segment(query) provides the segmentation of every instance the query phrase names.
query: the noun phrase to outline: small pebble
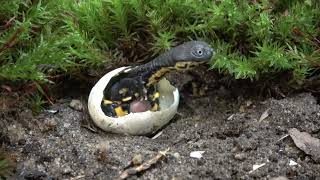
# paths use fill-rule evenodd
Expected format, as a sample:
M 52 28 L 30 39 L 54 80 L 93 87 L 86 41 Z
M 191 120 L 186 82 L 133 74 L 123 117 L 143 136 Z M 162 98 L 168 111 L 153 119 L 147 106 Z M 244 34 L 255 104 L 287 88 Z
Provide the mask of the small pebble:
M 82 102 L 80 100 L 74 99 L 70 102 L 69 106 L 73 109 L 79 111 L 83 111 L 84 108 Z
M 132 160 L 133 165 L 136 165 L 134 166 L 142 164 L 143 160 L 143 156 L 140 154 L 138 154 L 134 156 Z
M 57 123 L 55 119 L 53 118 L 46 118 L 44 121 L 44 129 L 42 130 L 47 131 L 48 131 L 56 129 L 57 125 Z
M 244 153 L 237 153 L 237 155 L 236 153 L 234 157 L 237 161 L 238 160 L 242 161 L 246 159 L 246 154 Z
M 102 141 L 96 146 L 97 150 L 104 152 L 108 152 L 110 150 L 110 146 L 111 147 L 109 142 L 107 141 Z
M 178 152 L 174 152 L 176 153 L 173 153 L 173 157 L 179 160 L 181 157 L 179 153 Z
M 17 143 L 21 140 L 24 140 L 26 136 L 25 133 L 25 129 L 19 124 L 15 125 L 11 125 L 6 127 L 8 131 L 7 130 L 7 134 L 11 142 L 16 143 Z
M 64 128 L 68 128 L 72 125 L 69 123 L 64 123 L 63 126 Z
M 274 177 L 269 180 L 288 180 L 288 178 L 284 176 L 280 176 L 278 177 Z
M 63 168 L 63 172 L 61 173 L 66 174 L 70 174 L 72 171 L 71 167 L 68 165 L 67 165 Z

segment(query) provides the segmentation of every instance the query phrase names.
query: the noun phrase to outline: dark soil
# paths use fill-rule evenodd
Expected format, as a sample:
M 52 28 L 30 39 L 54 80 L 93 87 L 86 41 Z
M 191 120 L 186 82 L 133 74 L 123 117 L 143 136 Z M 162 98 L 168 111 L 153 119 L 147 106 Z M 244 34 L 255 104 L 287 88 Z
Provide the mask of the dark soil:
M 142 162 L 154 157 L 158 152 L 170 148 L 166 158 L 157 162 L 154 166 L 144 172 L 130 177 L 134 179 L 267 179 L 279 177 L 291 179 L 320 179 L 320 164 L 314 161 L 302 151 L 297 148 L 288 134 L 288 129 L 293 128 L 310 133 L 313 137 L 320 138 L 320 107 L 314 97 L 308 93 L 295 94 L 278 100 L 271 98 L 260 100 L 254 97 L 231 96 L 229 91 L 221 87 L 203 97 L 182 96 L 178 114 L 172 122 L 162 130 L 162 134 L 156 139 L 144 136 L 128 136 L 106 133 L 101 131 L 93 132 L 81 126 L 84 114 L 69 107 L 70 99 L 63 99 L 46 110 L 57 110 L 58 112 L 45 111 L 39 115 L 34 117 L 30 110 L 22 109 L 17 113 L 4 116 L 2 121 L 5 126 L 1 128 L 0 141 L 4 144 L 6 149 L 16 154 L 17 166 L 13 179 L 115 179 L 130 165 L 132 158 L 142 156 Z M 191 151 L 205 151 L 202 158 L 198 159 L 190 157 Z M 268 109 L 268 115 L 265 119 L 260 120 L 261 115 Z M 253 165 L 260 165 L 264 163 L 266 164 L 253 172 Z M 290 160 L 294 161 L 298 165 L 289 165 Z

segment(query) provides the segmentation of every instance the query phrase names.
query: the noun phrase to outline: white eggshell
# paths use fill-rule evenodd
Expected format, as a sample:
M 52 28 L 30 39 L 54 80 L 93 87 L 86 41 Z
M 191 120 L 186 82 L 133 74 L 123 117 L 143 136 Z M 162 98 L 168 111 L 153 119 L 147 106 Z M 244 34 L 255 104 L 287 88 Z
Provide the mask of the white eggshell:
M 103 98 L 103 91 L 112 77 L 116 75 L 127 67 L 121 67 L 110 72 L 103 76 L 95 85 L 92 89 L 89 96 L 88 101 L 88 110 L 91 117 L 96 125 L 105 131 L 109 132 L 118 133 L 128 134 L 133 135 L 143 135 L 155 132 L 169 122 L 174 116 L 176 114 L 179 102 L 179 93 L 178 89 L 172 86 L 169 81 L 164 78 L 157 84 L 158 90 L 160 94 L 159 103 L 160 107 L 160 111 L 154 112 L 150 111 L 135 113 L 131 113 L 125 116 L 120 117 L 116 118 L 106 116 L 103 112 L 100 105 Z

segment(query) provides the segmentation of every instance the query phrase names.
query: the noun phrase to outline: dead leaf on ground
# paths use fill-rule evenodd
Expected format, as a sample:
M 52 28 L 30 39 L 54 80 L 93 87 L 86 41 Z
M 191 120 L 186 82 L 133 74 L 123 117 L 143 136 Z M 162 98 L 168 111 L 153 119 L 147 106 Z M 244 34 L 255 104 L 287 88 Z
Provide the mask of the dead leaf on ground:
M 250 172 L 249 170 L 249 174 L 252 173 L 258 169 L 266 165 L 266 163 L 261 163 L 263 164 L 257 164 L 253 165 L 253 168 Z
M 267 110 L 263 112 L 259 119 L 259 122 L 263 121 L 265 119 L 269 116 L 269 112 L 270 108 L 267 109 Z
M 151 159 L 148 160 L 140 165 L 127 169 L 121 173 L 118 179 L 120 180 L 129 178 L 131 176 L 136 174 L 141 173 L 144 171 L 148 170 L 151 166 L 155 164 L 161 160 L 166 157 L 167 154 L 170 149 L 171 148 L 168 148 L 164 151 L 160 151 L 156 156 Z
M 311 155 L 312 159 L 319 163 L 320 163 L 320 139 L 315 138 L 310 135 L 309 133 L 305 132 L 301 132 L 295 128 L 293 128 L 289 130 L 289 134 L 293 140 L 296 146 L 307 154 L 310 155 Z

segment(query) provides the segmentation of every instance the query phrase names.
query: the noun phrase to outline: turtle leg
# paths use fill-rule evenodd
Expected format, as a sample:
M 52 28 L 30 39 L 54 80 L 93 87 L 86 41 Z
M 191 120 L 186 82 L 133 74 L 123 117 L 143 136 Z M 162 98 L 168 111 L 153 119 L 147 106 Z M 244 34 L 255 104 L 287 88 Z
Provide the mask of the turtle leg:
M 114 110 L 118 118 L 119 117 L 124 116 L 128 114 L 129 113 L 128 110 L 125 109 L 127 109 L 126 106 L 120 105 L 116 107 L 115 108 Z

